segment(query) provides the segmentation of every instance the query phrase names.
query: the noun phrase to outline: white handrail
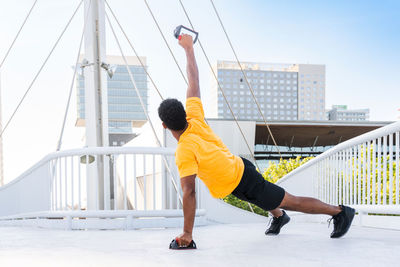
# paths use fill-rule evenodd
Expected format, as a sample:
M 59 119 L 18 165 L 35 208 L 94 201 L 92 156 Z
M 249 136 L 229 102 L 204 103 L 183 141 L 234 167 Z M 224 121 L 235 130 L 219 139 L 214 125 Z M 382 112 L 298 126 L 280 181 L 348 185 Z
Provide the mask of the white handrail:
M 350 205 L 362 213 L 400 214 L 400 169 L 400 121 L 391 124 L 349 140 L 330 149 L 291 172 L 277 182 L 291 194 L 315 197 L 326 203 L 334 205 Z
M 74 156 L 93 155 L 98 155 L 105 154 L 103 155 L 112 154 L 143 154 L 174 155 L 175 150 L 171 148 L 149 147 L 88 147 L 84 148 L 73 149 L 55 152 L 49 154 L 44 157 L 38 162 L 31 167 L 16 178 L 10 182 L 0 187 L 0 191 L 3 190 L 12 185 L 19 182 L 22 179 L 34 171 L 48 162 L 55 159 L 62 157 Z
M 317 162 L 321 161 L 338 152 L 354 146 L 362 144 L 368 141 L 373 140 L 380 137 L 391 134 L 397 131 L 400 131 L 400 121 L 399 121 L 377 129 L 348 140 L 335 146 L 324 152 L 288 174 L 278 181 L 277 184 L 282 183 L 294 176 L 298 173 L 301 172 L 317 163 Z

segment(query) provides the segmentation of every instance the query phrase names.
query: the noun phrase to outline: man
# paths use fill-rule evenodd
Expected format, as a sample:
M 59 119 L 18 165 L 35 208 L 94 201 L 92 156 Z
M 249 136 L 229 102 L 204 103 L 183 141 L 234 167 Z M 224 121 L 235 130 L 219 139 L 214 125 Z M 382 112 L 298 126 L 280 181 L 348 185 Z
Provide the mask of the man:
M 200 97 L 199 79 L 198 70 L 194 54 L 192 36 L 183 34 L 179 39 L 179 44 L 185 49 L 187 61 L 187 74 L 189 83 L 187 91 L 186 112 L 181 102 L 175 99 L 166 99 L 160 104 L 158 112 L 164 128 L 169 129 L 174 137 L 178 142 L 176 153 L 176 163 L 180 174 L 183 193 L 183 203 L 184 223 L 183 232 L 177 239 L 180 246 L 188 246 L 192 240 L 192 232 L 194 223 L 196 202 L 195 195 L 195 179 L 197 175 L 205 184 L 214 198 L 223 198 L 229 194 L 233 194 L 240 199 L 250 202 L 270 212 L 274 216 L 270 227 L 266 230 L 265 235 L 275 235 L 279 234 L 281 227 L 289 222 L 290 218 L 283 209 L 313 214 L 324 214 L 331 215 L 334 222 L 334 229 L 331 234 L 331 238 L 341 237 L 348 231 L 355 213 L 354 209 L 344 206 L 332 206 L 313 198 L 293 196 L 280 187 L 265 180 L 250 161 L 236 156 L 231 153 L 221 140 L 204 121 L 204 113 Z

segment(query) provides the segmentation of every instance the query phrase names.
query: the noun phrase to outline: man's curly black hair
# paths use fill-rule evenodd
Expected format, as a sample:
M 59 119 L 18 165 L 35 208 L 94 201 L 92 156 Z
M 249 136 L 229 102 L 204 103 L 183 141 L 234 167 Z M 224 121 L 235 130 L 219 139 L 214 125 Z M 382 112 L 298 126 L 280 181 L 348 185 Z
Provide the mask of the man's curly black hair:
M 186 126 L 187 122 L 186 117 L 186 113 L 184 108 L 181 102 L 176 99 L 172 99 L 168 98 L 170 99 L 165 99 L 160 105 L 158 109 L 158 113 L 160 118 L 164 123 L 167 127 L 168 129 L 177 131 L 179 130 L 183 130 Z

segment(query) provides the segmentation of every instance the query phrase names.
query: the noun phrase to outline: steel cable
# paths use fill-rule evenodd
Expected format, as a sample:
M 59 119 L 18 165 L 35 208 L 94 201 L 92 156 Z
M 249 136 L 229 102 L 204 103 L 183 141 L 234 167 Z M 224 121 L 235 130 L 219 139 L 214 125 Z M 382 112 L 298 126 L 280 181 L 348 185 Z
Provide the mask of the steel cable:
M 198 38 L 198 42 L 203 53 L 205 57 L 213 75 L 221 92 L 226 103 L 235 122 L 240 132 L 253 159 L 255 164 L 260 171 L 261 171 L 253 153 L 242 130 L 234 113 L 227 99 L 224 91 L 221 86 L 214 70 L 202 44 L 200 40 L 200 38 Z M 191 21 L 181 0 L 179 0 L 179 1 L 187 19 L 191 26 L 193 30 L 195 30 L 194 26 Z
M 144 103 L 137 86 L 132 73 L 130 69 L 126 58 L 124 54 L 118 38 L 112 25 L 109 17 L 107 13 L 105 11 L 105 15 L 112 32 L 125 64 L 132 83 L 137 94 L 142 107 L 146 117 L 150 125 L 158 146 L 162 147 L 161 143 L 158 137 L 153 124 L 147 111 Z M 174 178 L 173 172 L 170 168 L 168 163 L 165 157 L 163 155 L 163 159 L 166 167 L 171 176 L 171 180 L 176 191 L 178 195 L 179 200 L 181 204 L 183 203 L 181 195 L 180 195 L 178 187 Z
M 39 70 L 30 84 L 28 88 L 19 102 L 5 126 L 2 130 L 0 134 L 1 138 L 3 134 L 7 128 L 26 97 L 38 77 L 46 64 L 48 60 L 57 46 L 62 37 L 72 21 L 76 14 L 82 4 L 83 0 L 81 0 L 75 10 L 73 14 L 69 20 L 58 38 L 52 48 L 50 52 L 42 64 Z
M 72 95 L 73 87 L 75 80 L 76 74 L 78 67 L 79 62 L 79 58 L 81 51 L 83 41 L 85 32 L 86 24 L 88 17 L 90 13 L 90 9 L 92 1 L 93 0 L 90 0 L 88 10 L 86 15 L 84 19 L 84 23 L 82 32 L 80 40 L 79 47 L 74 67 L 74 71 L 70 87 L 69 94 L 66 106 L 66 110 L 65 110 L 63 122 L 59 138 L 57 145 L 56 151 L 59 151 L 61 147 L 62 143 L 63 135 L 65 127 L 67 116 L 69 109 L 71 97 Z
M 10 52 L 23 28 L 36 4 L 38 0 L 35 0 L 33 4 L 25 18 L 16 35 L 13 40 L 4 57 L 0 64 L 0 69 L 1 69 L 4 63 Z
M 223 30 L 230 46 L 242 73 L 244 77 L 248 87 L 257 106 L 258 110 L 271 137 L 274 144 L 277 149 L 281 159 L 282 159 L 282 156 L 278 146 L 273 135 L 271 131 L 264 115 L 262 111 L 258 101 L 255 96 L 254 91 L 245 73 L 239 60 L 236 52 L 228 35 L 223 23 L 217 10 L 214 4 L 213 0 L 210 0 L 216 15 Z

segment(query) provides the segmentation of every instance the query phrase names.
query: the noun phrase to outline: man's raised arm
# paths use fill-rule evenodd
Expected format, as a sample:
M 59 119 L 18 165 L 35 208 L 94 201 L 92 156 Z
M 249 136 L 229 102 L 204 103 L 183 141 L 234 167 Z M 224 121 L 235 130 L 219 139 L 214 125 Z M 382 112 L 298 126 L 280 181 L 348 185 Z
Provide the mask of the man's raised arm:
M 187 71 L 188 83 L 189 83 L 187 91 L 187 98 L 194 97 L 199 97 L 200 99 L 199 77 L 198 69 L 194 53 L 193 44 L 193 40 L 191 36 L 190 35 L 182 34 L 179 43 L 184 49 L 186 54 L 187 60 Z

